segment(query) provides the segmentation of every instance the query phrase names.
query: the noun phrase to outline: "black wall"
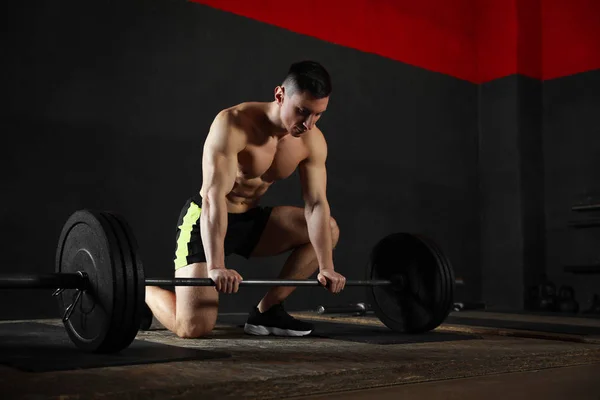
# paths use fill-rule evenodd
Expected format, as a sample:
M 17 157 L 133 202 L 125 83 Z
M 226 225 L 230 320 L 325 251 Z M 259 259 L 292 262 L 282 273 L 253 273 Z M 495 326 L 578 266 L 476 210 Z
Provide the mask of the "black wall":
M 13 6 L 5 50 L 5 95 L 10 105 L 1 126 L 4 133 L 1 212 L 3 272 L 52 272 L 59 229 L 73 211 L 82 208 L 108 209 L 124 214 L 137 233 L 148 276 L 171 276 L 176 218 L 185 199 L 201 187 L 201 148 L 211 120 L 220 109 L 247 100 L 271 101 L 274 87 L 279 83 L 291 62 L 308 58 L 320 60 L 332 73 L 335 89 L 328 111 L 319 124 L 329 142 L 329 200 L 342 231 L 336 257 L 337 269 L 350 278 L 362 278 L 369 249 L 383 236 L 394 231 L 417 231 L 434 237 L 453 261 L 457 274 L 473 284 L 461 289 L 463 298 L 478 298 L 479 228 L 477 194 L 477 87 L 473 84 L 297 34 L 186 1 L 143 1 L 112 2 L 40 1 Z M 0 292 L 0 317 L 23 318 L 57 315 L 49 292 Z M 288 301 L 289 309 L 313 309 L 319 304 L 332 304 L 364 300 L 362 288 L 350 288 L 336 298 L 317 288 L 295 293 Z M 245 277 L 275 276 L 286 257 L 246 261 L 232 255 L 228 266 L 237 268 Z M 302 205 L 297 175 L 274 186 L 265 199 L 265 203 Z M 247 289 L 235 296 L 222 296 L 222 311 L 244 311 L 262 296 L 263 290 Z
M 481 200 L 481 250 L 482 298 L 489 308 L 508 309 L 523 309 L 527 288 L 538 283 L 545 274 L 545 238 L 543 201 L 544 197 L 544 166 L 542 150 L 542 82 L 519 75 L 514 75 L 482 84 L 480 88 L 480 138 L 479 157 Z
M 543 118 L 544 127 L 545 181 L 546 194 L 545 200 L 547 235 L 547 265 L 548 277 L 558 284 L 570 284 L 576 289 L 577 299 L 585 309 L 589 306 L 588 302 L 593 293 L 600 293 L 600 275 L 575 275 L 564 272 L 564 265 L 600 265 L 600 227 L 580 229 L 569 226 L 569 222 L 600 218 L 600 212 L 582 214 L 571 211 L 572 206 L 578 204 L 600 204 L 600 70 L 596 70 L 545 82 L 543 92 L 544 111 Z
M 600 147 L 598 117 L 600 106 L 600 71 L 592 71 L 571 76 L 542 82 L 519 75 L 511 76 L 482 84 L 480 88 L 479 105 L 480 135 L 479 160 L 481 196 L 481 279 L 482 299 L 490 308 L 509 309 L 521 309 L 527 306 L 527 289 L 548 278 L 558 286 L 573 285 L 581 310 L 587 310 L 594 293 L 600 294 L 600 276 L 575 274 L 565 271 L 564 266 L 600 265 L 600 227 L 576 228 L 573 222 L 600 218 L 600 212 L 580 213 L 570 210 L 575 205 L 600 203 Z

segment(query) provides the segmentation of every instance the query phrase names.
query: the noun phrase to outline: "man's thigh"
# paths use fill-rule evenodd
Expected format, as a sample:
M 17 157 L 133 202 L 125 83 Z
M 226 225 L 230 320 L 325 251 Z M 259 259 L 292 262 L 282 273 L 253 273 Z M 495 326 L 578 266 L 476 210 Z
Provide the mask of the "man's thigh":
M 304 213 L 304 208 L 289 206 L 278 206 L 273 208 L 268 221 L 257 244 L 251 254 L 252 257 L 261 257 L 277 255 L 285 252 L 302 245 L 310 242 L 308 232 L 307 225 Z
M 218 293 L 214 286 L 175 286 L 176 298 L 176 316 L 177 320 L 184 320 L 201 323 L 215 323 L 218 311 Z M 195 263 L 175 270 L 175 278 L 208 278 L 207 266 L 205 262 Z

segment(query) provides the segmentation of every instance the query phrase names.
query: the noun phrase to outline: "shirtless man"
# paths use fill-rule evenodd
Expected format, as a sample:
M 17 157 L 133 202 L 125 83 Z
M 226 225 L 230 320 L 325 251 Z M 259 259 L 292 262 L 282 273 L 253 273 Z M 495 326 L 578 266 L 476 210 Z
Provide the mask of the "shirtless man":
M 332 251 L 339 239 L 339 228 L 331 215 L 326 193 L 326 142 L 316 123 L 327 107 L 331 90 L 330 74 L 319 64 L 311 61 L 293 63 L 283 83 L 275 88 L 274 101 L 266 103 L 248 102 L 221 111 L 213 122 L 205 142 L 202 162 L 203 170 L 203 184 L 199 193 L 188 200 L 182 209 L 178 222 L 175 262 L 175 277 L 210 278 L 216 283 L 214 287 L 176 287 L 175 292 L 149 286 L 146 290 L 146 303 L 158 321 L 180 337 L 191 338 L 201 337 L 213 329 L 217 318 L 219 293 L 236 293 L 242 277 L 235 270 L 226 268 L 225 257 L 233 252 L 246 258 L 272 256 L 292 250 L 279 275 L 280 279 L 306 279 L 318 270 L 317 280 L 332 293 L 338 293 L 345 287 L 345 278 L 334 270 Z M 244 328 L 245 333 L 259 335 L 303 336 L 312 332 L 312 324 L 295 319 L 285 312 L 281 303 L 293 292 L 294 287 L 272 287 L 251 312 Z M 289 206 L 265 207 L 259 206 L 260 199 L 275 181 L 289 177 L 297 168 L 299 172 L 305 206 L 301 208 Z

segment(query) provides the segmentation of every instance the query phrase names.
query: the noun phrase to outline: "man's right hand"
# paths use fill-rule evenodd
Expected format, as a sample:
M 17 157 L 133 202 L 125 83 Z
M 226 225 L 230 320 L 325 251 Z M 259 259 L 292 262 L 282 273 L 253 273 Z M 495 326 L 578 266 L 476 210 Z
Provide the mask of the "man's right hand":
M 208 274 L 209 278 L 215 282 L 216 290 L 223 293 L 237 293 L 239 286 L 239 284 L 243 279 L 240 274 L 236 271 L 231 269 L 221 268 L 214 268 L 208 270 Z

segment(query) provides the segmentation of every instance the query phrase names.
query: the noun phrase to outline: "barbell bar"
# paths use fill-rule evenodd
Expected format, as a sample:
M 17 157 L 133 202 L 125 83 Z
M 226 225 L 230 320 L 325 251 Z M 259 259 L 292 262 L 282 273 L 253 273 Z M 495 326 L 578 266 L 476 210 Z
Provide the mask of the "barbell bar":
M 81 274 L 77 273 L 55 273 L 53 274 L 0 274 L 0 289 L 15 289 L 19 288 L 38 289 L 49 289 L 53 288 L 85 290 L 89 286 L 88 278 Z M 145 278 L 145 286 L 214 286 L 214 280 L 207 278 Z M 239 286 L 322 286 L 318 280 L 302 279 L 264 279 L 260 280 L 242 280 Z M 385 286 L 394 284 L 393 280 L 347 280 L 345 286 Z
M 300 279 L 264 279 L 260 280 L 243 280 L 239 282 L 240 286 L 290 286 L 294 287 L 298 286 L 322 286 L 318 280 Z M 146 285 L 161 286 L 214 286 L 214 281 L 208 278 L 174 278 L 170 279 L 154 278 L 147 278 L 145 281 Z M 346 280 L 346 286 L 380 286 L 391 285 L 394 283 L 390 280 Z
M 77 273 L 48 273 L 46 274 L 0 274 L 0 289 L 17 289 L 21 288 L 32 289 L 50 289 L 54 288 L 71 289 L 78 289 L 85 290 L 88 284 L 88 280 L 87 276 Z M 145 286 L 215 286 L 214 281 L 207 278 L 145 278 Z M 244 280 L 239 283 L 243 286 L 322 286 L 318 280 L 300 279 L 302 280 L 280 279 L 263 279 L 261 280 Z M 401 276 L 399 276 L 397 281 L 381 279 L 377 280 L 347 280 L 344 286 L 382 286 L 397 285 L 398 288 L 402 285 Z M 464 285 L 464 280 L 460 279 L 455 279 L 455 285 Z
M 61 232 L 55 258 L 55 273 L 35 274 L 0 274 L 0 289 L 44 288 L 55 289 L 53 296 L 57 297 L 64 325 L 70 338 L 77 347 L 89 352 L 104 353 L 118 352 L 129 346 L 138 333 L 145 301 L 145 286 L 214 286 L 214 282 L 207 278 L 145 278 L 144 269 L 137 242 L 130 226 L 123 217 L 109 212 L 92 210 L 80 210 L 73 213 L 66 222 Z M 454 284 L 461 284 L 462 280 L 455 280 L 452 265 L 432 239 L 417 234 L 395 233 L 382 238 L 368 255 L 365 280 L 346 280 L 346 286 L 367 286 L 366 298 L 378 318 L 392 330 L 404 333 L 421 333 L 434 329 L 445 320 L 453 306 Z M 318 280 L 260 279 L 240 281 L 241 286 L 322 286 Z
M 48 273 L 44 274 L 0 274 L 0 289 L 54 289 L 58 288 L 67 289 L 79 289 L 84 290 L 87 288 L 89 281 L 86 275 L 79 273 Z

